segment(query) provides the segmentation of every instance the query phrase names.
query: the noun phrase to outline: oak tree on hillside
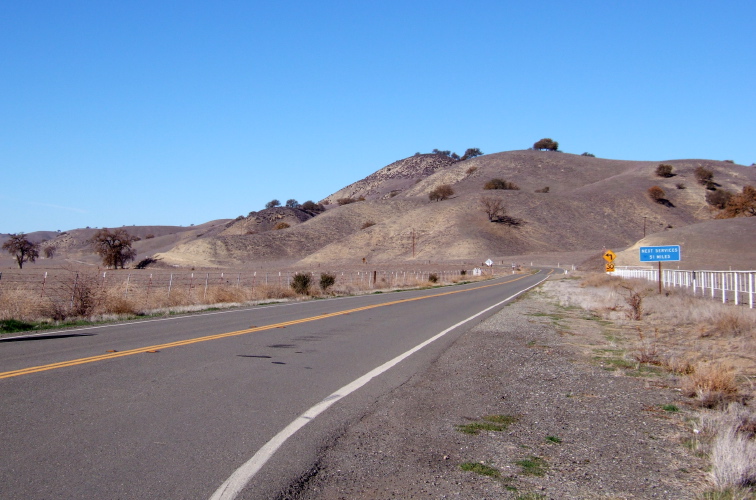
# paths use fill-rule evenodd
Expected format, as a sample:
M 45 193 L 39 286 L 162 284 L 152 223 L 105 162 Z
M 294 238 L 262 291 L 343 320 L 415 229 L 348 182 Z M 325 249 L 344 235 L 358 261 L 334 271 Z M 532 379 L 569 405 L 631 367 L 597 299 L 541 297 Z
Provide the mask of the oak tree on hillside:
M 558 151 L 558 142 L 553 140 L 549 138 L 543 138 L 535 143 L 533 146 L 533 149 L 538 150 L 543 150 Z
M 483 155 L 483 152 L 478 148 L 468 148 L 465 152 L 461 158 L 462 161 Z
M 289 208 L 300 208 L 300 206 L 299 202 L 295 199 L 289 199 L 288 201 L 287 199 L 285 206 Z
M 101 257 L 103 265 L 107 267 L 112 267 L 115 269 L 124 268 L 126 263 L 135 259 L 137 252 L 132 248 L 132 244 L 140 239 L 128 233 L 125 229 L 121 228 L 111 230 L 106 227 L 97 231 L 89 241 L 94 251 Z
M 39 245 L 28 240 L 24 233 L 20 233 L 16 234 L 10 234 L 10 238 L 1 247 L 16 259 L 19 269 L 22 269 L 24 262 L 34 262 L 39 256 Z
M 268 209 L 274 208 L 280 206 L 281 204 L 279 200 L 278 199 L 274 199 L 266 203 L 265 208 Z
M 744 216 L 756 216 L 756 187 L 751 185 L 747 185 L 743 188 L 741 193 L 736 193 L 730 197 L 725 207 L 723 213 L 719 216 L 722 218 L 728 218 Z
M 46 258 L 51 259 L 53 259 L 58 248 L 54 245 L 49 245 L 44 248 L 43 252 Z
M 486 214 L 489 221 L 494 222 L 499 220 L 505 216 L 506 211 L 502 200 L 498 198 L 485 196 L 480 199 L 480 207 Z

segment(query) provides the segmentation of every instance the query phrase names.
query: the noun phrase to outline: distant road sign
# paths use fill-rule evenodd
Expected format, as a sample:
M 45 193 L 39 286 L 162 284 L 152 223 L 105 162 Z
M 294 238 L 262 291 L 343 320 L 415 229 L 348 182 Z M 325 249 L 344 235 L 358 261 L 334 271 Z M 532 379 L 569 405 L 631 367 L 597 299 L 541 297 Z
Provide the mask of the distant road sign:
M 640 261 L 645 262 L 681 261 L 681 253 L 679 245 L 665 245 L 667 246 L 662 246 L 640 247 Z
M 608 272 L 615 272 L 615 266 L 613 263 L 609 262 L 610 263 L 605 264 L 605 271 Z
M 495 263 L 490 259 L 489 259 L 485 261 L 485 264 L 490 267 Z
M 609 250 L 608 250 L 604 253 L 603 257 L 606 261 L 611 263 L 612 262 L 616 259 L 616 255 L 613 251 Z

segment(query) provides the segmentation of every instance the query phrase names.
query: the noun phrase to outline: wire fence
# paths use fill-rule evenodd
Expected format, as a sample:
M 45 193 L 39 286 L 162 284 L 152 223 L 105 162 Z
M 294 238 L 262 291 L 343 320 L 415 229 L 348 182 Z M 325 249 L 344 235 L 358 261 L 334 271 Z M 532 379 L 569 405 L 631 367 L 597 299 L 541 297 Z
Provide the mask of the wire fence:
M 105 289 L 119 288 L 125 297 L 136 292 L 148 295 L 159 295 L 170 298 L 172 293 L 184 293 L 204 299 L 210 288 L 215 287 L 255 289 L 261 287 L 290 287 L 296 271 L 204 272 L 155 272 L 134 270 L 120 271 L 113 270 L 94 273 L 82 271 L 55 270 L 43 272 L 8 271 L 0 272 L 0 290 L 23 290 L 59 301 L 64 300 L 70 296 L 72 302 L 77 289 L 85 285 Z M 469 273 L 465 270 L 373 270 L 369 271 L 342 271 L 326 273 L 335 277 L 335 286 L 351 286 L 361 288 L 386 288 L 408 286 L 421 282 L 430 281 L 433 274 L 438 282 L 450 282 Z M 308 271 L 316 287 L 322 272 Z
M 747 303 L 750 308 L 754 308 L 754 298 L 756 286 L 756 271 L 711 271 L 669 270 L 663 269 L 661 278 L 663 286 L 669 288 L 684 288 L 696 295 L 700 292 L 702 296 L 709 297 L 713 299 L 721 299 L 724 304 L 731 300 L 736 305 Z M 659 270 L 650 268 L 616 268 L 614 275 L 626 278 L 636 278 L 659 282 Z

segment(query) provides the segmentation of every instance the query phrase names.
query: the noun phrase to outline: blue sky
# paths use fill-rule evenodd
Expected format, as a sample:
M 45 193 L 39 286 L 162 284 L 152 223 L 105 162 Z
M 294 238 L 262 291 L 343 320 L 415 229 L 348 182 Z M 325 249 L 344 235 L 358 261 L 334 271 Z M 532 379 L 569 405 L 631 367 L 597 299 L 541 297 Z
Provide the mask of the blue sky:
M 130 225 L 188 225 L 260 211 L 270 199 L 318 200 L 398 159 L 437 148 L 461 152 L 472 146 L 486 153 L 528 148 L 541 137 L 555 138 L 564 152 L 627 160 L 730 159 L 747 166 L 756 161 L 756 39 L 753 35 L 756 4 L 750 1 L 524 2 L 498 1 L 216 1 L 4 1 L 0 5 L 0 233 Z

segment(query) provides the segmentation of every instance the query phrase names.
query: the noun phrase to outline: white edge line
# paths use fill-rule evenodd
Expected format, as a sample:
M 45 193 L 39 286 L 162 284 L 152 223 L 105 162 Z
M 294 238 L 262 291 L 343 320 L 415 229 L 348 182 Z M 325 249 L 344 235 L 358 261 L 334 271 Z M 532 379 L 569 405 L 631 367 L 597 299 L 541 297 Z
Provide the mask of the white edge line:
M 209 500 L 233 500 L 282 445 L 285 441 L 317 416 L 338 401 L 365 385 L 373 378 L 385 372 L 416 352 L 447 334 L 451 331 L 496 308 L 538 285 L 547 279 L 548 274 L 544 279 L 446 329 L 411 349 L 374 369 L 341 388 L 307 410 L 272 438 L 245 463 L 241 466 L 215 491 Z

